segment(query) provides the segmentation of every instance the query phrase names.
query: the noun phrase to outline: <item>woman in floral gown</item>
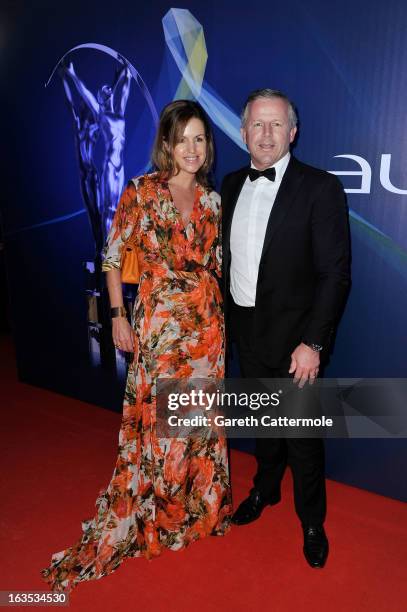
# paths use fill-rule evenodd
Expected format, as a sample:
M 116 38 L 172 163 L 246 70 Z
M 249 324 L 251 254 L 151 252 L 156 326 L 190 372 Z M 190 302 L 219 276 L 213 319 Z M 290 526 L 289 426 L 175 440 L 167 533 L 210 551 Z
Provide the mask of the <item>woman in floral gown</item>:
M 224 326 L 221 295 L 217 280 L 221 273 L 221 212 L 219 195 L 209 188 L 206 177 L 213 161 L 213 141 L 209 124 L 200 106 L 194 102 L 179 100 L 168 105 L 162 111 L 152 159 L 159 171 L 133 179 L 123 192 L 105 248 L 103 268 L 106 272 L 112 313 L 121 315 L 123 303 L 120 275 L 122 246 L 131 234 L 135 237 L 141 277 L 133 314 L 133 327 L 123 315 L 112 318 L 114 344 L 120 349 L 134 352 L 134 359 L 129 368 L 124 400 L 117 461 L 112 478 L 106 490 L 101 491 L 97 500 L 95 518 L 82 522 L 83 536 L 71 547 L 53 555 L 51 565 L 41 573 L 54 591 L 72 590 L 78 582 L 102 577 L 114 571 L 126 557 L 144 556 L 149 559 L 159 555 L 164 548 L 177 550 L 206 535 L 224 535 L 230 527 L 231 505 L 226 441 L 221 435 L 209 437 L 161 438 L 156 434 L 156 378 L 224 378 Z

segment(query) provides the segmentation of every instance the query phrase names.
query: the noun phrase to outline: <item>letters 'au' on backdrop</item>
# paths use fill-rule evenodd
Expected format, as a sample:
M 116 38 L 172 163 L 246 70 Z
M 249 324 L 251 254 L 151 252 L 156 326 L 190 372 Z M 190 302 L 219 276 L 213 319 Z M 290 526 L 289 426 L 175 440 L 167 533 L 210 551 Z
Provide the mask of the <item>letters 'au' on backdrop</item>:
M 197 98 L 214 123 L 217 148 L 216 180 L 248 161 L 239 133 L 239 112 L 247 92 L 257 87 L 281 88 L 298 104 L 301 132 L 294 152 L 301 160 L 337 173 L 347 191 L 352 235 L 353 285 L 327 375 L 334 376 L 369 377 L 405 377 L 405 355 L 407 296 L 407 174 L 405 162 L 407 79 L 407 44 L 404 31 L 406 12 L 403 0 L 383 2 L 362 0 L 328 4 L 322 0 L 244 3 L 190 1 L 185 9 L 162 0 L 141 5 L 123 0 L 115 12 L 111 3 L 102 1 L 70 4 L 62 19 L 51 2 L 43 2 L 5 20 L 5 48 L 2 61 L 7 106 L 3 140 L 9 142 L 4 189 L 3 219 L 19 372 L 22 380 L 119 410 L 125 366 L 109 348 L 103 329 L 103 287 L 97 272 L 97 251 L 109 224 L 115 201 L 124 181 L 148 168 L 156 114 L 168 100 L 183 97 Z M 403 440 L 373 441 L 329 441 L 328 472 L 335 478 L 400 498 L 406 493 L 393 471 L 406 452 Z M 61 57 L 48 86 L 44 86 Z

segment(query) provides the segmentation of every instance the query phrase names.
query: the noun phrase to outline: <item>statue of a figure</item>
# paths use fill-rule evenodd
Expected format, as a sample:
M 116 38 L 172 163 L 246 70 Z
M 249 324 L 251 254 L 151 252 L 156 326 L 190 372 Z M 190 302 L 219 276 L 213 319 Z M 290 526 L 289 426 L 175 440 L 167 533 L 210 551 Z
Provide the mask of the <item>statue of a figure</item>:
M 62 79 L 67 100 L 71 109 L 74 118 L 75 136 L 80 173 L 80 182 L 82 195 L 87 209 L 96 246 L 96 256 L 100 253 L 104 243 L 104 235 L 101 218 L 101 210 L 99 176 L 93 160 L 93 155 L 94 147 L 98 139 L 100 131 L 97 115 L 80 99 L 79 104 L 75 106 L 69 80 L 75 74 L 72 62 L 68 68 L 62 64 L 60 66 L 60 74 Z
M 119 198 L 124 186 L 124 160 L 123 155 L 125 139 L 125 120 L 124 116 L 130 90 L 131 74 L 129 69 L 123 60 L 124 65 L 117 70 L 115 80 L 112 86 L 104 85 L 98 90 L 96 98 L 76 74 L 71 62 L 68 67 L 63 67 L 63 80 L 66 94 L 72 109 L 77 127 L 76 134 L 81 172 L 82 189 L 93 227 L 92 214 L 96 208 L 99 212 L 99 223 L 102 235 L 102 247 L 107 236 Z M 92 157 L 93 147 L 100 133 L 104 134 L 105 150 L 102 172 L 100 182 Z M 81 110 L 77 111 L 74 107 L 70 88 L 68 84 L 68 77 L 80 96 L 81 104 Z M 97 246 L 98 253 L 100 253 L 100 235 L 96 239 L 95 229 L 93 229 Z M 93 200 L 89 202 L 91 195 Z
M 105 85 L 100 89 L 97 96 L 100 107 L 100 126 L 105 142 L 105 156 L 102 174 L 103 226 L 107 236 L 124 184 L 124 165 L 123 154 L 125 139 L 125 122 L 124 115 L 130 90 L 131 74 L 128 68 L 124 66 L 117 74 L 116 81 L 112 87 Z

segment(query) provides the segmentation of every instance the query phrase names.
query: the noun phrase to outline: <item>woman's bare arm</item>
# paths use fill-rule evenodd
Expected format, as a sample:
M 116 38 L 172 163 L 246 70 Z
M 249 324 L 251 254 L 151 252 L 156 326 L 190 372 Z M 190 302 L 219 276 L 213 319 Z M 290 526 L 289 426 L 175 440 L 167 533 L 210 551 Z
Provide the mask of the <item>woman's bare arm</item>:
M 135 344 L 135 333 L 128 321 L 126 317 L 112 317 L 112 335 L 115 346 L 124 351 L 133 353 Z M 112 308 L 117 307 L 123 307 L 123 296 L 121 278 L 121 273 L 119 269 L 115 268 L 106 272 L 107 285 L 109 294 L 110 304 Z

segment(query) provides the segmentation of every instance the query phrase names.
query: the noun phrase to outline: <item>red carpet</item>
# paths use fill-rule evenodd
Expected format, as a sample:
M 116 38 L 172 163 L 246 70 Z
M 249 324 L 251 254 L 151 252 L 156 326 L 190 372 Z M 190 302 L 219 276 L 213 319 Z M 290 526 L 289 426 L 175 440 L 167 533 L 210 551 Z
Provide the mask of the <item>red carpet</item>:
M 69 610 L 92 612 L 142 610 L 173 612 L 250 611 L 254 610 L 287 611 L 405 611 L 407 598 L 407 508 L 405 504 L 328 480 L 328 517 L 326 528 L 332 551 L 324 570 L 311 570 L 302 556 L 302 533 L 293 508 L 291 475 L 287 474 L 284 482 L 282 503 L 273 508 L 267 508 L 259 520 L 245 527 L 234 527 L 225 538 L 207 538 L 180 552 L 167 551 L 161 557 L 150 562 L 143 559 L 129 559 L 113 574 L 100 580 L 79 584 L 72 593 Z M 117 448 L 120 415 L 49 392 L 17 382 L 10 341 L 1 341 L 2 458 L 1 549 L 0 590 L 48 590 L 40 576 L 40 569 L 48 565 L 52 554 L 72 544 L 81 534 L 81 520 L 92 516 L 98 491 L 108 483 L 112 474 Z M 232 477 L 235 507 L 249 490 L 254 467 L 254 458 L 243 453 L 232 452 Z

